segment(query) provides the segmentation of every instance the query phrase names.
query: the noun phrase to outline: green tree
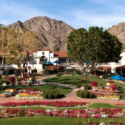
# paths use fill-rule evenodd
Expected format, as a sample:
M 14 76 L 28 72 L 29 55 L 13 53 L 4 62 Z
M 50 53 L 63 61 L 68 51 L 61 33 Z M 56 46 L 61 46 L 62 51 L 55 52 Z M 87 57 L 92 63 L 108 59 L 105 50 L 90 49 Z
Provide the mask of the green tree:
M 70 59 L 77 62 L 81 65 L 81 68 L 83 71 L 84 67 L 83 69 L 85 62 L 86 62 L 90 61 L 92 69 L 93 69 L 95 64 L 97 63 L 108 62 L 118 62 L 118 61 L 120 58 L 119 54 L 120 55 L 122 47 L 122 45 L 119 40 L 118 40 L 116 36 L 110 34 L 107 30 L 103 30 L 103 28 L 95 27 L 90 27 L 88 31 L 86 29 L 82 28 L 72 31 L 68 37 L 67 38 L 67 47 L 68 55 Z M 88 68 L 88 65 L 87 66 Z M 85 70 L 86 72 L 86 69 Z
M 7 27 L 2 26 L 4 25 L 0 25 L 0 51 L 2 51 L 2 65 L 4 66 L 5 59 L 6 57 L 6 62 L 7 66 L 9 64 L 16 64 L 20 67 L 21 67 L 21 63 L 25 64 L 24 65 L 28 63 L 29 59 L 30 53 L 31 52 L 35 50 L 38 50 L 40 48 L 41 44 L 41 42 L 38 37 L 35 36 L 32 31 L 28 31 L 25 27 L 23 30 L 17 30 Z
M 60 47 L 56 45 L 53 46 L 53 51 L 60 51 Z

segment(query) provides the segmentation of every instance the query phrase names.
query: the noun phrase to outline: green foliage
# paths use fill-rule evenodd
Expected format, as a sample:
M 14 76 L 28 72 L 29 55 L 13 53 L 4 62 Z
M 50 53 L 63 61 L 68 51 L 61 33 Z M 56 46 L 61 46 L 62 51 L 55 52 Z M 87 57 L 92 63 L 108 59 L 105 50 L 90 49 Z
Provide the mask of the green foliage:
M 78 90 L 76 93 L 77 96 L 80 97 L 80 94 L 82 90 Z
M 85 90 L 84 93 L 84 98 L 90 98 L 90 92 L 89 92 Z
M 68 74 L 72 74 L 73 73 L 72 69 L 65 69 L 64 73 Z
M 92 87 L 88 85 L 84 85 L 84 90 L 90 90 L 91 88 Z
M 86 90 L 82 91 L 84 90 L 78 90 L 76 93 L 77 96 L 83 98 L 93 98 L 95 96 L 93 94 Z
M 0 79 L 0 85 L 2 85 L 4 83 L 9 84 L 9 83 L 8 79 Z
M 59 72 L 59 74 L 58 72 L 56 76 L 60 76 L 63 75 L 63 72 Z
M 18 81 L 19 80 L 22 80 L 22 76 L 17 76 Z
M 76 70 L 76 74 L 81 75 L 82 75 L 82 72 L 80 70 Z
M 81 65 L 84 65 L 84 63 L 90 61 L 93 66 L 94 66 L 95 63 L 110 62 L 118 62 L 118 61 L 121 57 L 119 56 L 121 52 L 122 48 L 122 44 L 120 42 L 117 37 L 111 34 L 106 30 L 103 30 L 103 28 L 95 27 L 90 27 L 88 31 L 86 29 L 82 28 L 72 31 L 68 37 L 67 38 L 67 47 L 68 57 L 72 60 L 77 62 Z
M 48 93 L 48 99 L 54 99 L 54 96 L 52 92 Z
M 42 93 L 43 98 L 48 99 L 53 99 L 62 98 L 64 95 L 57 90 L 48 90 Z
M 2 75 L 1 78 L 2 79 L 7 79 L 7 76 L 6 75 Z
M 53 51 L 60 51 L 60 47 L 56 45 L 54 46 L 53 47 Z

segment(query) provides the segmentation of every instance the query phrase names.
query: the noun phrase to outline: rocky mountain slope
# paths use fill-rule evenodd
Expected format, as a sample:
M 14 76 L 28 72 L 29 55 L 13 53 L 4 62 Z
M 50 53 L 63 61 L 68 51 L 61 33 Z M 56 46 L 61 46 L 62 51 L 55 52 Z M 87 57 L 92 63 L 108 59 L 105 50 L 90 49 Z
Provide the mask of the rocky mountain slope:
M 10 25 L 8 26 L 10 27 L 18 30 L 22 30 L 23 27 L 25 27 L 29 30 L 33 31 L 35 35 L 41 39 L 41 43 L 44 48 L 50 48 L 52 50 L 55 45 L 59 46 L 61 51 L 65 51 L 66 49 L 66 38 L 69 34 L 70 32 L 74 30 L 74 28 L 73 28 L 62 21 L 57 20 L 53 19 L 51 19 L 48 17 L 43 17 L 37 16 L 39 17 L 35 17 L 28 20 L 23 23 L 19 21 L 17 21 L 17 22 Z
M 125 44 L 125 22 L 123 23 L 119 23 L 118 25 L 114 25 L 110 28 L 107 29 L 110 33 L 114 35 L 119 39 L 121 43 L 123 43 L 124 46 Z

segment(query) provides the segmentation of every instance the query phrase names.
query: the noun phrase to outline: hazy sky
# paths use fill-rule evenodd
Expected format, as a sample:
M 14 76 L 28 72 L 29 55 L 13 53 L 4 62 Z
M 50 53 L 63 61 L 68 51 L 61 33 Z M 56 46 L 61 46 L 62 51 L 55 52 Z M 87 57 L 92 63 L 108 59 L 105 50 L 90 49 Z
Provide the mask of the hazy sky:
M 47 16 L 53 19 L 61 20 L 73 27 L 77 29 L 82 27 L 88 29 L 88 27 L 93 26 L 97 26 L 102 27 L 105 29 L 122 22 L 125 22 L 125 0 L 0 0 L 0 21 L 1 23 L 6 25 L 11 24 L 19 20 L 23 22 L 33 17 L 38 16 Z

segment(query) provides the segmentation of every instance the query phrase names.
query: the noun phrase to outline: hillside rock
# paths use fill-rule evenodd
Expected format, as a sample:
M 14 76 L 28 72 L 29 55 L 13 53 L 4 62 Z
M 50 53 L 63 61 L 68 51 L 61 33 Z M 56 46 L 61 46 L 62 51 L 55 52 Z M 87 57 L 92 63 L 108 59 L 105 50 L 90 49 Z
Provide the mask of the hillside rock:
M 74 30 L 74 28 L 73 28 L 62 21 L 57 20 L 53 19 L 48 18 L 50 17 L 45 17 L 37 16 L 39 17 L 34 17 L 28 20 L 23 23 L 19 21 L 17 21 L 17 22 L 10 25 L 8 26 L 18 30 L 20 30 L 25 27 L 29 30 L 34 32 L 35 35 L 41 39 L 41 43 L 44 49 L 46 46 L 46 48 L 50 48 L 52 50 L 54 45 L 58 45 L 59 46 L 61 51 L 66 51 L 66 38 L 69 34 L 70 32 Z
M 109 33 L 110 33 L 116 36 L 124 46 L 125 44 L 125 21 L 124 23 L 120 23 L 117 25 L 113 25 L 111 28 L 107 29 Z

